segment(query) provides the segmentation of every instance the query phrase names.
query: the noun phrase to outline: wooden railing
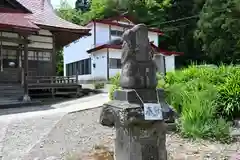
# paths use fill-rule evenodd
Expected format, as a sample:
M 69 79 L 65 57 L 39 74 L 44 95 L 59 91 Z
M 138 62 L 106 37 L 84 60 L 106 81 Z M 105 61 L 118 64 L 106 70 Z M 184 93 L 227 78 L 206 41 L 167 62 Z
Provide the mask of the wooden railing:
M 38 96 L 47 95 L 53 95 L 51 96 L 60 95 L 74 95 L 79 96 L 80 94 L 80 90 L 81 86 L 78 83 L 78 77 L 56 76 L 29 76 L 27 77 L 28 81 L 28 89 L 30 93 L 30 95 Z
M 73 77 L 63 76 L 29 76 L 28 79 L 28 84 L 78 84 L 78 79 L 74 77 L 73 79 Z

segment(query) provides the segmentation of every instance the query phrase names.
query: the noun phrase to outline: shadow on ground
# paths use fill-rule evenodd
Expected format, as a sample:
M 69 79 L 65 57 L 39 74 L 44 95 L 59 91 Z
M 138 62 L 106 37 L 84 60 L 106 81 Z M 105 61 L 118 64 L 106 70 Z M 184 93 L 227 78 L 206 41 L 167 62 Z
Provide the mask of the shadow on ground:
M 37 98 L 33 98 L 32 101 L 36 101 L 39 103 L 23 104 L 19 104 L 6 106 L 0 107 L 0 116 L 14 114 L 31 112 L 44 111 L 59 108 L 67 106 L 72 104 L 71 102 L 75 100 L 83 98 L 90 97 L 89 91 L 88 93 L 83 96 L 80 98 L 63 97 L 61 96 L 53 98 L 45 97 Z M 96 92 L 91 95 L 94 95 L 102 93 L 100 92 Z

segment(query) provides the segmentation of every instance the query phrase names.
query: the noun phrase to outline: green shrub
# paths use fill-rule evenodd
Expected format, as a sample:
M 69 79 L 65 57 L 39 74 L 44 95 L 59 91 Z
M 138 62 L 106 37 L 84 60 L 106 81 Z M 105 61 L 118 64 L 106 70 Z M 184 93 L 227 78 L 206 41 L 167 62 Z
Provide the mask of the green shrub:
M 113 77 L 110 79 L 110 82 L 112 86 L 111 87 L 109 93 L 109 99 L 112 100 L 113 100 L 114 92 L 118 89 L 120 89 L 120 73 L 117 74 Z
M 113 100 L 114 92 L 119 89 L 121 88 L 115 85 L 112 85 L 109 92 L 109 99 L 112 100 Z
M 115 76 L 110 79 L 110 84 L 114 85 L 119 87 L 120 85 L 120 73 L 117 73 Z
M 240 97 L 240 68 L 233 66 L 226 66 L 222 65 L 218 68 L 214 67 L 203 67 L 191 66 L 187 68 L 173 72 L 167 73 L 165 80 L 165 86 L 171 86 L 170 90 L 172 91 L 168 91 L 169 96 L 170 95 L 175 95 L 179 98 L 178 94 L 176 90 L 182 90 L 181 85 L 186 86 L 188 81 L 197 80 L 201 80 L 207 84 L 213 85 L 217 90 L 218 95 L 216 99 L 217 103 L 217 114 L 224 117 L 226 119 L 233 119 L 240 116 L 240 106 L 238 100 Z M 173 96 L 167 98 L 170 104 L 172 99 L 177 99 Z M 177 108 L 182 103 L 173 101 Z M 173 90 L 171 88 L 175 87 Z
M 103 89 L 105 85 L 104 83 L 94 83 L 94 88 L 97 89 Z
M 178 123 L 179 129 L 184 136 L 190 137 L 209 138 L 224 141 L 229 138 L 229 128 L 230 126 L 227 120 L 231 120 L 235 118 L 240 116 L 240 71 L 239 67 L 233 66 L 226 66 L 222 65 L 218 67 L 200 66 L 195 66 L 193 65 L 187 68 L 173 72 L 168 73 L 164 78 L 165 82 L 160 81 L 158 86 L 164 86 L 167 93 L 166 99 L 168 103 L 172 105 L 181 116 Z
M 187 68 L 173 72 L 169 72 L 166 76 L 157 73 L 158 84 L 157 88 L 164 88 L 167 94 L 166 101 L 173 106 L 178 113 L 180 113 L 180 118 L 178 121 L 178 127 L 180 132 L 183 136 L 195 138 L 204 138 L 225 141 L 229 139 L 230 124 L 226 121 L 239 116 L 240 110 L 240 71 L 239 67 L 222 65 L 218 67 L 205 65 L 197 66 L 193 65 Z M 120 88 L 119 79 L 120 81 L 120 73 L 111 79 L 112 88 L 110 90 L 110 99 L 113 99 L 113 92 Z
M 229 120 L 235 119 L 236 117 L 240 117 L 240 69 L 236 69 L 231 71 L 228 76 L 225 77 L 224 82 L 224 83 L 218 86 L 218 94 L 219 92 L 217 99 L 218 110 L 218 114 L 228 119 Z
M 212 85 L 200 80 L 193 80 L 186 83 L 182 88 L 183 92 L 177 95 L 178 96 L 174 95 L 177 101 L 176 100 L 175 104 L 180 102 L 182 109 L 176 108 L 177 111 L 181 110 L 181 116 L 179 120 L 178 125 L 179 129 L 183 136 L 195 138 L 201 138 L 214 139 L 222 141 L 225 141 L 229 139 L 229 124 L 225 120 L 221 119 L 215 119 L 216 105 L 215 100 L 217 96 L 217 92 L 216 88 Z

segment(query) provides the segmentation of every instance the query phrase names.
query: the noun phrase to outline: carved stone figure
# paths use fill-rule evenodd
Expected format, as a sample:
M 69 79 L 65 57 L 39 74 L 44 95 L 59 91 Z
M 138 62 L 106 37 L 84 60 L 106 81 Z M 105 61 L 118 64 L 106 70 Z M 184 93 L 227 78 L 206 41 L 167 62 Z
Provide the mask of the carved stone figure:
M 166 128 L 165 121 L 171 120 L 173 114 L 171 109 L 168 106 L 164 99 L 164 90 L 160 89 L 156 89 L 157 82 L 156 75 L 157 67 L 153 59 L 154 51 L 149 42 L 148 35 L 148 28 L 143 24 L 139 24 L 128 30 L 123 34 L 122 38 L 111 41 L 109 44 L 122 44 L 122 55 L 121 59 L 122 67 L 120 82 L 121 89 L 114 92 L 113 100 L 103 105 L 102 111 L 100 117 L 100 123 L 105 126 L 116 128 L 115 151 L 115 160 L 167 160 L 166 139 Z M 157 104 L 161 109 L 162 117 L 154 120 L 146 120 L 145 110 L 146 104 L 150 105 Z
M 153 51 L 150 45 L 148 37 L 148 30 L 145 24 L 140 24 L 135 26 L 131 29 L 125 31 L 122 37 L 123 42 L 122 51 L 121 64 L 122 62 L 122 68 L 120 80 L 120 84 L 122 88 L 133 89 L 147 89 L 156 88 L 157 83 L 156 76 L 157 67 L 154 61 L 153 60 Z

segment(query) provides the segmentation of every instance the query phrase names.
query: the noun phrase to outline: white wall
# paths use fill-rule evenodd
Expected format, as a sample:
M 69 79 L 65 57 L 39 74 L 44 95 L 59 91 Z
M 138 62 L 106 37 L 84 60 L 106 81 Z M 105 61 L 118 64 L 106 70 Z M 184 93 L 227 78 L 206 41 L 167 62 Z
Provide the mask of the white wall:
M 83 37 L 76 41 L 72 43 L 68 46 L 64 47 L 64 76 L 66 76 L 66 64 L 74 62 L 85 59 L 90 58 L 90 56 L 86 51 L 92 48 L 92 47 L 94 43 L 93 31 L 92 29 L 90 33 L 93 35 L 89 36 Z
M 158 72 L 165 73 L 164 58 L 164 56 L 160 54 L 155 54 L 154 56 L 154 60 L 157 66 L 158 70 Z
M 97 51 L 93 53 L 92 58 L 92 63 L 95 63 L 96 67 L 92 69 L 92 78 L 95 80 L 106 80 L 107 78 L 107 49 L 103 49 L 98 51 Z
M 121 59 L 121 49 L 109 49 L 109 58 L 120 59 Z M 116 74 L 121 72 L 121 69 L 111 69 L 110 67 L 109 72 L 109 76 L 110 78 L 115 76 Z
M 171 56 L 165 56 L 165 62 L 166 68 L 166 72 L 174 71 L 175 69 L 175 56 L 173 55 Z
M 118 38 L 120 37 L 114 36 L 110 36 L 109 27 L 110 26 L 106 24 L 96 23 L 96 44 L 104 44 L 110 40 L 110 39 L 112 40 Z M 153 41 L 156 46 L 158 46 L 158 33 L 154 32 L 148 32 L 149 37 L 148 35 L 150 41 Z M 112 31 L 113 30 L 124 31 L 125 29 L 125 28 L 117 26 L 111 26 Z
M 109 33 L 110 35 L 109 30 L 109 25 L 98 23 L 96 23 L 96 43 L 97 45 L 102 44 L 104 44 L 109 41 Z
M 149 41 L 151 42 L 152 40 L 154 43 L 154 45 L 158 46 L 158 33 L 154 32 L 148 32 Z

